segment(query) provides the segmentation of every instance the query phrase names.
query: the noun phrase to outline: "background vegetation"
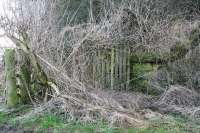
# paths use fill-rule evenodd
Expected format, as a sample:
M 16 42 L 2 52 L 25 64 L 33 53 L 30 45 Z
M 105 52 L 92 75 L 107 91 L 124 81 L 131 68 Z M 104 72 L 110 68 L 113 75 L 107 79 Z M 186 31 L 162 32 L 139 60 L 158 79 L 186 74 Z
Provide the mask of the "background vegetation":
M 5 14 L 0 17 L 0 26 L 5 32 L 5 36 L 9 37 L 17 47 L 5 50 L 3 67 L 4 79 L 1 84 L 3 89 L 1 98 L 2 104 L 0 114 L 0 121 L 2 130 L 6 132 L 10 130 L 34 130 L 37 132 L 198 132 L 199 106 L 200 71 L 199 40 L 200 35 L 199 28 L 200 2 L 196 0 L 102 0 L 34 0 L 30 1 L 24 0 L 14 0 L 15 4 L 10 3 L 9 9 L 12 13 L 11 17 Z

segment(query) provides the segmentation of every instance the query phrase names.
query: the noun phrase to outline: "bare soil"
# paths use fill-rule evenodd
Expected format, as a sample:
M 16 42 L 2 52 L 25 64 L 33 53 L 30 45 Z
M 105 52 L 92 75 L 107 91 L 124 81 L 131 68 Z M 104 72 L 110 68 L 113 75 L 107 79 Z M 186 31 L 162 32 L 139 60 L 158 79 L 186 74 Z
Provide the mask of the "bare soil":
M 32 133 L 28 131 L 24 131 L 23 129 L 13 127 L 9 125 L 5 124 L 1 126 L 0 127 L 0 133 Z

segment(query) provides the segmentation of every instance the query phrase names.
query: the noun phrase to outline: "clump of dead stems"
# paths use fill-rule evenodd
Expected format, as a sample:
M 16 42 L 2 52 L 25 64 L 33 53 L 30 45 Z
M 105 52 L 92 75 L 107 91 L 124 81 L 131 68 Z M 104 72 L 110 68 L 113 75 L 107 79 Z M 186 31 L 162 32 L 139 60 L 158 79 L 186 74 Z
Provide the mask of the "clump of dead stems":
M 138 1 L 132 1 L 127 4 L 123 4 L 119 7 L 112 6 L 112 2 L 111 0 L 109 10 L 104 11 L 106 15 L 101 18 L 98 23 L 89 21 L 81 24 L 76 24 L 66 23 L 63 27 L 58 24 L 64 20 L 61 14 L 58 20 L 58 16 L 57 7 L 60 1 L 54 0 L 49 0 L 31 1 L 21 0 L 13 9 L 13 16 L 9 17 L 3 17 L 1 23 L 1 27 L 3 27 L 8 37 L 10 37 L 17 46 L 16 49 L 27 50 L 26 53 L 33 53 L 42 70 L 53 83 L 49 82 L 49 95 L 52 99 L 44 105 L 51 105 L 45 109 L 54 109 L 57 107 L 73 119 L 79 119 L 85 121 L 94 121 L 100 118 L 109 121 L 111 124 L 121 126 L 133 126 L 142 127 L 146 124 L 137 109 L 139 109 L 141 103 L 145 98 L 144 96 L 125 94 L 113 92 L 109 92 L 101 89 L 97 90 L 83 80 L 79 81 L 79 74 L 84 72 L 86 66 L 89 59 L 85 57 L 85 53 L 81 52 L 81 49 L 85 47 L 90 43 L 90 48 L 88 52 L 94 52 L 95 48 L 99 46 L 110 47 L 121 43 L 125 43 L 134 49 L 136 49 L 141 46 L 150 50 L 162 50 L 167 51 L 171 44 L 166 40 L 170 40 L 169 32 L 170 23 L 167 25 L 168 19 L 164 19 L 153 17 L 153 12 L 147 11 L 151 9 L 144 6 L 151 6 L 151 4 L 143 4 Z M 167 102 L 171 101 L 167 95 L 167 94 L 161 99 Z M 78 63 L 73 59 L 78 56 L 82 61 Z M 184 104 L 192 104 L 190 101 L 184 100 Z M 24 49 L 22 44 L 25 42 L 28 48 Z M 182 101 L 176 101 L 172 99 L 173 103 Z

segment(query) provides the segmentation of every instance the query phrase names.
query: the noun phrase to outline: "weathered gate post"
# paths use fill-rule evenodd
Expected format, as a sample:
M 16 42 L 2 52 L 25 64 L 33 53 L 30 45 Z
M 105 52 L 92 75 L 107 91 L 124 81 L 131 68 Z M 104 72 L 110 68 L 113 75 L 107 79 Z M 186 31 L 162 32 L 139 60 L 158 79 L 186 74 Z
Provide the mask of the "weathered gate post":
M 7 103 L 8 107 L 15 107 L 19 102 L 19 98 L 17 92 L 16 78 L 15 71 L 15 50 L 13 49 L 6 49 L 5 52 L 5 66 L 6 82 L 6 95 Z

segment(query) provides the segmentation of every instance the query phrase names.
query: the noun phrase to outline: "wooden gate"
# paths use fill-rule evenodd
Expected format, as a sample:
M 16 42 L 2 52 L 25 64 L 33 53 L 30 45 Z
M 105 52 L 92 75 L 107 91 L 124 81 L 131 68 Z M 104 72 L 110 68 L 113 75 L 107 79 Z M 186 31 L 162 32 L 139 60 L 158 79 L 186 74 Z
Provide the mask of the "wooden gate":
M 120 46 L 116 47 L 115 47 L 107 49 L 103 48 L 99 48 L 94 51 L 92 55 L 91 63 L 92 67 L 92 83 L 94 87 L 103 88 L 107 88 L 121 90 L 127 89 L 129 88 L 130 72 L 130 49 L 126 47 Z

